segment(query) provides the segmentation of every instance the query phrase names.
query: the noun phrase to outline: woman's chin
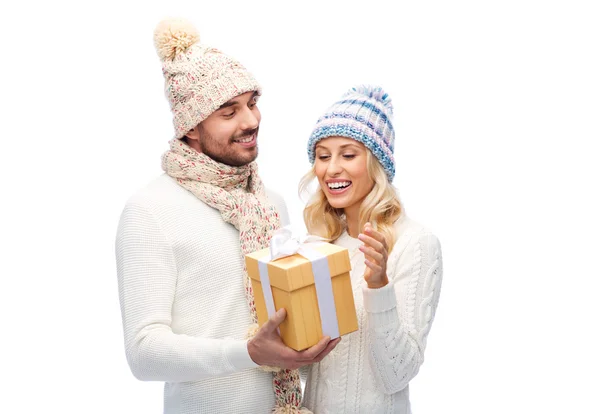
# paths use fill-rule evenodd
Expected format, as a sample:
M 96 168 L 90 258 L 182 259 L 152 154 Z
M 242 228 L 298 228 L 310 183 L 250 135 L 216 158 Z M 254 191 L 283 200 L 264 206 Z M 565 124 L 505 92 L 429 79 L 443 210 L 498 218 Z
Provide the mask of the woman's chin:
M 335 197 L 330 197 L 326 196 L 328 202 L 331 206 L 332 207 L 336 209 L 343 209 L 347 207 L 348 203 Z

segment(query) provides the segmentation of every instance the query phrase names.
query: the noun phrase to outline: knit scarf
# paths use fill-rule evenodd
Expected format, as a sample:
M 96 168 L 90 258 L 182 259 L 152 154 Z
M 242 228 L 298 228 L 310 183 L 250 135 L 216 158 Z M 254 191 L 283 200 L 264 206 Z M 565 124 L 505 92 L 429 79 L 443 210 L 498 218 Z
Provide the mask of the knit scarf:
M 208 205 L 220 211 L 223 220 L 238 228 L 242 256 L 249 253 L 268 247 L 273 232 L 281 226 L 279 215 L 275 208 L 267 200 L 263 184 L 258 175 L 256 162 L 240 167 L 233 167 L 215 161 L 204 154 L 198 152 L 179 139 L 175 139 L 170 142 L 170 149 L 162 156 L 162 169 L 182 186 Z M 310 413 L 307 409 L 301 407 L 301 385 L 298 370 L 281 369 L 273 373 L 273 388 L 276 399 L 276 406 L 272 411 L 279 414 Z M 244 265 L 244 278 L 245 294 L 250 310 L 253 325 L 250 329 L 256 332 L 257 324 L 257 316 L 251 282 Z

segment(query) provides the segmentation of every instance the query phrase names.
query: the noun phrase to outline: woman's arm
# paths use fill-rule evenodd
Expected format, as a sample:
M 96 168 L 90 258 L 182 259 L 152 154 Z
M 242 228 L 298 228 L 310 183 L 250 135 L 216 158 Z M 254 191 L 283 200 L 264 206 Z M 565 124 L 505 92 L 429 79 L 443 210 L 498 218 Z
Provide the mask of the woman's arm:
M 417 373 L 424 359 L 426 339 L 432 324 L 438 302 L 442 278 L 442 259 L 440 243 L 435 235 L 428 233 L 414 235 L 407 248 L 400 257 L 395 257 L 394 253 L 389 257 L 387 274 L 390 282 L 386 286 L 376 289 L 365 287 L 363 291 L 364 305 L 367 316 L 367 342 L 370 365 L 378 385 L 384 393 L 391 394 L 402 390 Z

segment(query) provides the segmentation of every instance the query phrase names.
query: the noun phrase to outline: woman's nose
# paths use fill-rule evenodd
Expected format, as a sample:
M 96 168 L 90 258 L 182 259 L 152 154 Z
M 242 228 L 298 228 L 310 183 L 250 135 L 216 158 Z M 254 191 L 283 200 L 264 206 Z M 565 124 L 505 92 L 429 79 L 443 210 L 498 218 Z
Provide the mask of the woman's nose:
M 341 166 L 338 161 L 337 158 L 332 158 L 328 165 L 327 169 L 327 173 L 329 176 L 333 176 L 338 175 L 340 174 L 342 170 Z

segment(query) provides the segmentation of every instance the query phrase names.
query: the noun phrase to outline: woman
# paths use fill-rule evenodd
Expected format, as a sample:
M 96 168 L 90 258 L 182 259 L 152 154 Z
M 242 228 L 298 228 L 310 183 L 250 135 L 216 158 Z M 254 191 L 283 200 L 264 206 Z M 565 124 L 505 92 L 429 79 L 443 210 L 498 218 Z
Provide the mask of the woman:
M 391 99 L 381 88 L 361 86 L 352 89 L 339 101 L 332 105 L 318 121 L 308 142 L 308 156 L 314 167 L 301 181 L 300 192 L 304 192 L 316 176 L 319 187 L 303 211 L 308 232 L 330 239 L 337 245 L 348 248 L 352 265 L 351 277 L 359 326 L 359 330 L 343 337 L 341 342 L 323 361 L 308 368 L 304 405 L 316 413 L 410 413 L 408 383 L 417 373 L 423 361 L 427 335 L 431 327 L 439 297 L 442 275 L 442 259 L 439 241 L 432 233 L 406 216 L 392 183 L 395 171 L 393 154 L 394 142 Z

